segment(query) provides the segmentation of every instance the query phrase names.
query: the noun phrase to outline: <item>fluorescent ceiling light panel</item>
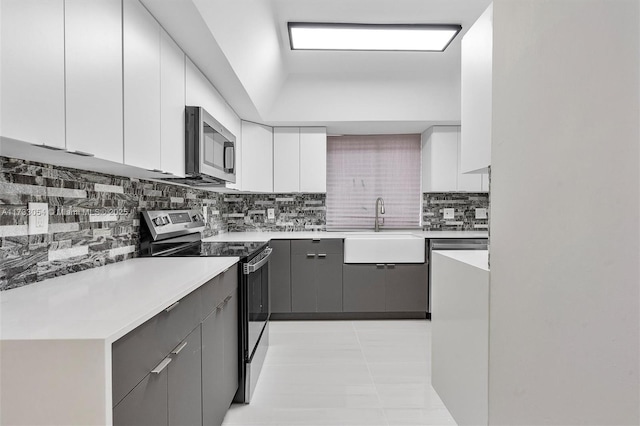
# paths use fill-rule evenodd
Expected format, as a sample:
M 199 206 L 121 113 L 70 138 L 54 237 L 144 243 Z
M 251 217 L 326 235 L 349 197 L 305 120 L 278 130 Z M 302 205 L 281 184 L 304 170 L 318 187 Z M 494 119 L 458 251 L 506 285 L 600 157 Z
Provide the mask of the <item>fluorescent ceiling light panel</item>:
M 291 50 L 348 50 L 371 51 L 444 51 L 461 29 L 461 25 L 413 24 L 349 24 L 327 23 L 309 23 L 289 22 L 288 26 Z

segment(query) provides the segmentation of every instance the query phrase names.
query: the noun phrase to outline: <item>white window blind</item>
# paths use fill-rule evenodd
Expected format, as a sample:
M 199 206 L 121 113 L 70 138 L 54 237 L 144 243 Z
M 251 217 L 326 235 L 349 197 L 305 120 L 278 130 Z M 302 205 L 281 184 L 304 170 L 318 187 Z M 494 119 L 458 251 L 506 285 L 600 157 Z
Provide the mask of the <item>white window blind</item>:
M 375 202 L 378 197 L 383 197 L 386 213 L 380 216 L 384 222 L 380 229 L 419 227 L 421 204 L 421 195 L 420 191 L 421 171 L 420 134 L 404 135 L 330 136 L 327 141 L 327 172 L 326 225 L 328 230 L 361 229 L 373 229 L 375 218 Z

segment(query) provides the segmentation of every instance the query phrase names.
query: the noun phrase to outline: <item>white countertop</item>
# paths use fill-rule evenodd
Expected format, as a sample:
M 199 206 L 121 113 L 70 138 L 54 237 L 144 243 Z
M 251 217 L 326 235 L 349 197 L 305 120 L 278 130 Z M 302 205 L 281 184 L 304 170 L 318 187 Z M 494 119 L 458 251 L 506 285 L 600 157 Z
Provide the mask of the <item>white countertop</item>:
M 239 261 L 237 257 L 207 258 L 137 258 L 54 278 L 19 288 L 0 292 L 0 340 L 89 339 L 101 339 L 110 344 L 228 268 Z
M 488 260 L 488 250 L 438 250 L 433 252 L 447 257 L 448 257 L 480 269 L 485 271 L 489 271 Z
M 375 231 L 311 231 L 307 232 L 230 232 L 221 234 L 203 239 L 206 242 L 261 241 L 268 241 L 272 239 L 303 239 L 322 238 L 326 239 L 335 238 L 342 239 L 351 236 L 364 235 L 376 235 Z M 410 230 L 387 230 L 379 232 L 379 234 L 408 234 L 429 239 L 443 238 L 447 239 L 456 238 L 488 238 L 488 232 L 484 231 L 432 231 Z

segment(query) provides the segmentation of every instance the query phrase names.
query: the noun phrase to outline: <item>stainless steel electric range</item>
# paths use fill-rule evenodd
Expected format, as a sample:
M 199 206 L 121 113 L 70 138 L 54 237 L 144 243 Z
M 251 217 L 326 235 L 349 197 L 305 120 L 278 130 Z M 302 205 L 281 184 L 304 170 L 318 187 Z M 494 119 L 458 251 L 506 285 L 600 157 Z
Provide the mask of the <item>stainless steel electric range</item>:
M 201 242 L 201 232 L 205 229 L 204 216 L 198 210 L 156 210 L 142 212 L 140 256 L 158 257 L 239 257 L 239 324 L 239 386 L 234 401 L 249 403 L 265 358 L 269 342 L 269 320 L 270 316 L 269 289 L 269 257 L 272 250 L 266 242 Z

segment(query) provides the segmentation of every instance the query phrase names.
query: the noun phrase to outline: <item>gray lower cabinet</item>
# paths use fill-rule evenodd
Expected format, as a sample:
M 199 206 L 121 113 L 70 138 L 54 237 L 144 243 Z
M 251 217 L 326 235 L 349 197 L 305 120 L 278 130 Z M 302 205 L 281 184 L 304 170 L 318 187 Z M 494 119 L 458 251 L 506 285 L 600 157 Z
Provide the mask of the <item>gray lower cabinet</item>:
M 295 313 L 330 313 L 343 311 L 343 287 L 342 273 L 343 255 L 342 240 L 331 239 L 329 240 L 297 240 L 291 241 L 291 310 Z
M 291 299 L 291 240 L 272 240 L 269 244 L 273 250 L 271 255 L 269 271 L 271 275 L 269 280 L 271 295 L 271 313 L 288 313 L 292 312 Z
M 155 426 L 168 425 L 167 395 L 168 379 L 167 369 L 157 374 L 149 373 L 113 410 L 113 425 L 149 426 Z
M 343 268 L 344 306 L 344 312 L 421 312 L 425 311 L 427 293 L 427 264 L 344 264 Z
M 343 297 L 344 312 L 385 312 L 385 273 L 384 266 L 377 266 L 373 264 L 344 264 L 343 271 L 343 284 L 344 288 Z
M 238 298 L 236 293 L 226 297 L 202 323 L 202 377 L 203 425 L 220 425 L 233 399 L 238 387 L 239 360 L 238 347 Z
M 238 387 L 239 360 L 238 347 L 238 285 L 237 266 L 233 266 L 184 298 L 166 309 L 114 343 L 112 349 L 113 425 L 189 426 L 220 425 Z
M 427 277 L 428 273 L 426 264 L 398 264 L 394 265 L 387 265 L 385 279 L 385 298 L 386 304 L 384 309 L 388 312 L 426 312 L 425 309 L 428 289 L 427 284 Z

